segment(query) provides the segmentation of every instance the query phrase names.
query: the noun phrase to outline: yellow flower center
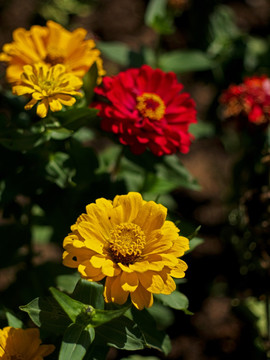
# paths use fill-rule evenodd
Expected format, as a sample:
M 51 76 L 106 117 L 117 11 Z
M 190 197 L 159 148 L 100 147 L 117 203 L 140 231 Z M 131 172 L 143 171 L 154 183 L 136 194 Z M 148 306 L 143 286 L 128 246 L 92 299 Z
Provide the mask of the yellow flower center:
M 146 117 L 153 120 L 158 120 L 162 119 L 165 113 L 166 109 L 166 107 L 162 99 L 157 94 L 149 93 L 144 93 L 141 95 L 136 97 L 137 103 L 136 107 L 144 118 L 145 117 Z
M 110 233 L 110 249 L 112 257 L 115 262 L 120 262 L 123 264 L 127 265 L 135 262 L 136 259 L 141 256 L 143 250 L 146 243 L 146 238 L 144 233 L 138 225 L 131 223 L 123 223 L 116 226 Z

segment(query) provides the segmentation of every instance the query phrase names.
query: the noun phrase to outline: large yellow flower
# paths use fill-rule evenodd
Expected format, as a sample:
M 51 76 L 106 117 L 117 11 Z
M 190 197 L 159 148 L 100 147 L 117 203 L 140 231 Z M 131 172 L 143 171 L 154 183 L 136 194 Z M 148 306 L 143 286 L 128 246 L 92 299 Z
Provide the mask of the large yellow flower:
M 19 95 L 23 95 L 28 94 L 32 96 L 32 98 L 28 104 L 26 104 L 25 109 L 28 110 L 38 103 L 37 110 L 37 114 L 42 118 L 46 117 L 49 107 L 53 112 L 62 110 L 62 105 L 71 106 L 76 102 L 75 96 L 82 96 L 82 94 L 77 91 L 82 85 L 82 80 L 72 74 L 66 73 L 65 66 L 60 64 L 50 67 L 44 64 L 37 64 L 33 65 L 25 65 L 23 69 L 24 71 L 21 76 L 21 81 L 20 85 L 15 85 L 12 89 L 14 94 Z
M 166 221 L 167 209 L 163 206 L 152 201 L 144 201 L 139 193 L 131 192 L 126 195 L 116 196 L 112 202 L 103 198 L 97 199 L 95 203 L 87 205 L 86 214 L 82 214 L 71 228 L 72 232 L 64 239 L 64 245 L 63 264 L 69 267 L 77 268 L 82 277 L 90 281 L 99 281 L 106 277 L 104 292 L 105 301 L 124 305 L 130 293 L 131 302 L 140 310 L 146 307 L 151 307 L 153 303 L 153 294 L 169 294 L 175 290 L 176 286 L 172 277 L 179 278 L 184 277 L 187 266 L 185 262 L 179 259 L 189 247 L 188 239 L 179 235 L 179 229 L 170 221 Z
M 22 329 L 10 327 L 5 327 L 4 329 L 0 329 L 0 360 L 40 360 L 54 351 L 55 347 L 54 345 L 41 345 L 39 329 L 35 328 L 27 329 Z
M 14 42 L 3 45 L 3 51 L 0 55 L 0 61 L 5 61 L 8 65 L 6 76 L 9 82 L 12 83 L 19 81 L 22 73 L 24 65 L 32 65 L 41 62 L 51 66 L 57 64 L 61 64 L 65 65 L 67 72 L 71 72 L 75 75 L 82 78 L 93 64 L 97 64 L 99 76 L 98 82 L 101 82 L 101 77 L 105 74 L 99 50 L 95 48 L 95 43 L 92 39 L 86 40 L 85 39 L 87 33 L 85 29 L 79 28 L 71 32 L 65 29 L 60 25 L 52 21 L 48 21 L 45 27 L 35 25 L 28 30 L 21 28 L 17 28 L 13 33 Z

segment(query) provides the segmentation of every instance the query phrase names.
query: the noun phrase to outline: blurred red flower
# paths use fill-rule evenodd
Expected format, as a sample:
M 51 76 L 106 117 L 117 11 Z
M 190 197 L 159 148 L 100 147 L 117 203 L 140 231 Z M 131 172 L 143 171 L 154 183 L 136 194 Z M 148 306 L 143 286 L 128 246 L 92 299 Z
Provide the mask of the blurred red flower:
M 112 77 L 104 77 L 102 86 L 96 87 L 95 92 L 105 98 L 103 103 L 102 99 L 93 105 L 100 110 L 99 115 L 102 119 L 101 125 L 104 130 L 117 134 L 121 143 L 130 146 L 131 151 L 135 154 L 142 154 L 148 147 L 155 155 L 160 156 L 177 152 L 188 153 L 191 142 L 192 136 L 188 131 L 189 124 L 196 122 L 196 116 L 195 103 L 188 93 L 179 93 L 183 88 L 182 84 L 178 83 L 175 73 L 172 72 L 166 73 L 159 69 L 153 69 L 147 65 L 144 65 L 140 68 L 130 69 Z
M 247 117 L 249 122 L 253 123 L 258 125 L 268 123 L 270 119 L 270 79 L 265 75 L 260 76 L 255 76 L 244 79 L 244 82 L 239 85 L 232 85 L 225 91 L 223 93 L 220 98 L 220 103 L 224 105 L 224 109 L 223 114 L 225 118 L 236 117 L 240 115 Z

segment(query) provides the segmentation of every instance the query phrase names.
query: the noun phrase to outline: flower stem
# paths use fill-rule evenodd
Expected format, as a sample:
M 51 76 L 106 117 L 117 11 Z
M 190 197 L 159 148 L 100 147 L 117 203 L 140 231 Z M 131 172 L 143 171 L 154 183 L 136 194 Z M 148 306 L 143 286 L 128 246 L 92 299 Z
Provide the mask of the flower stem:
M 119 153 L 118 154 L 118 155 L 115 162 L 110 175 L 111 181 L 115 181 L 120 168 L 121 160 L 123 156 L 124 151 L 124 147 L 122 147 Z

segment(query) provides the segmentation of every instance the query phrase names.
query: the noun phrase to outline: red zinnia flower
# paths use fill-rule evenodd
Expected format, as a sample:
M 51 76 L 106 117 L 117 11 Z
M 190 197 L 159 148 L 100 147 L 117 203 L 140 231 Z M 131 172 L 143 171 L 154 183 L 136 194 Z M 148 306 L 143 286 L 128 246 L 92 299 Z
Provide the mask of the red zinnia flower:
M 234 117 L 241 115 L 243 115 L 248 118 L 249 122 L 257 124 L 264 124 L 269 122 L 270 118 L 270 79 L 265 75 L 260 76 L 254 76 L 249 78 L 245 78 L 243 83 L 239 85 L 232 85 L 225 91 L 223 93 L 220 98 L 220 102 L 225 105 L 224 111 L 223 113 L 225 118 Z
M 142 154 L 148 147 L 155 155 L 159 156 L 174 153 L 178 151 L 185 153 L 189 151 L 192 135 L 188 133 L 189 124 L 196 122 L 196 116 L 195 103 L 190 97 L 189 93 L 179 93 L 183 89 L 183 85 L 177 82 L 176 76 L 173 72 L 165 73 L 159 69 L 154 70 L 150 66 L 145 65 L 137 69 L 130 69 L 112 77 L 103 77 L 103 86 L 95 88 L 96 93 L 105 97 L 108 102 L 99 101 L 93 105 L 100 110 L 99 114 L 102 118 L 101 126 L 105 131 L 109 131 L 117 134 L 121 143 L 130 146 L 132 152 L 136 154 Z

